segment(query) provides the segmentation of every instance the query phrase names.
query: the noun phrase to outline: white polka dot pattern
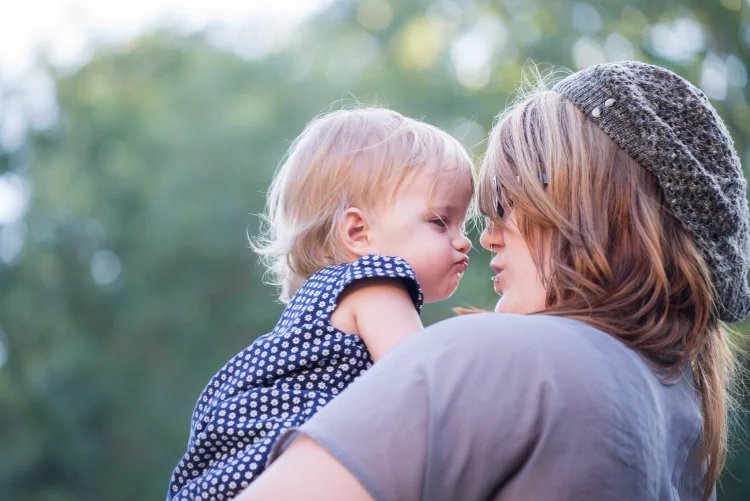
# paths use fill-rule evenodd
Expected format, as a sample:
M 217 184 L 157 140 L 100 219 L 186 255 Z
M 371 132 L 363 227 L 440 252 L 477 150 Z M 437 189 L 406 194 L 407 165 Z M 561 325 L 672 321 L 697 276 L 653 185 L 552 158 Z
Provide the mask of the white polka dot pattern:
M 167 500 L 223 500 L 232 498 L 264 470 L 273 443 L 284 431 L 302 424 L 368 368 L 372 362 L 365 345 L 358 336 L 337 330 L 328 322 L 339 296 L 346 286 L 357 280 L 375 277 L 392 277 L 403 281 L 417 309 L 421 310 L 423 295 L 412 269 L 405 261 L 397 257 L 367 255 L 350 264 L 330 266 L 317 272 L 307 280 L 290 301 L 273 331 L 260 337 L 250 346 L 232 358 L 211 380 L 199 398 L 193 413 L 188 447 L 172 475 Z

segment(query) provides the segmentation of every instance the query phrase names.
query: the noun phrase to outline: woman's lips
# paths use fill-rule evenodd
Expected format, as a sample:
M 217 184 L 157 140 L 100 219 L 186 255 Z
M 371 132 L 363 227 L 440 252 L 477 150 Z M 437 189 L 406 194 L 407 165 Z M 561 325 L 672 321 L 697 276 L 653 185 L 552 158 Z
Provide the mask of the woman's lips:
M 502 290 L 501 286 L 500 281 L 503 271 L 503 269 L 495 265 L 491 265 L 492 270 L 496 273 L 490 278 L 493 283 L 494 289 L 499 295 Z

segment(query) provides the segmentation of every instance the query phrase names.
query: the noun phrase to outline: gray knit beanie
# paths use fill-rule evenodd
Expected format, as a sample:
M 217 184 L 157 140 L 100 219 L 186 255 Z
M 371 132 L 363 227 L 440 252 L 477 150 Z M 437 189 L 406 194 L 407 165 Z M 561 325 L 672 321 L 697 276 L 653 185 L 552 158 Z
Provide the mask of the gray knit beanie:
M 750 265 L 750 219 L 746 194 L 746 182 L 731 138 L 722 121 L 701 91 L 681 77 L 663 68 L 638 62 L 620 62 L 597 65 L 578 72 L 557 83 L 552 89 L 572 102 L 638 163 L 654 174 L 665 195 L 666 202 L 674 215 L 694 237 L 710 269 L 721 320 L 731 322 L 741 320 L 750 313 L 750 290 L 747 283 L 747 276 Z

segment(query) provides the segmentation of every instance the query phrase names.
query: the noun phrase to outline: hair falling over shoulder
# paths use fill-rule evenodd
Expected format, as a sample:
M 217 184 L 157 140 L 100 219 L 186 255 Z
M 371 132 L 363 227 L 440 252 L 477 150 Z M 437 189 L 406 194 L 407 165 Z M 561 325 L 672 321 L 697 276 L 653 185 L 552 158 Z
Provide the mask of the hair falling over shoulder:
M 702 401 L 703 425 L 702 460 L 706 463 L 705 494 L 708 498 L 723 466 L 727 447 L 727 413 L 731 400 L 729 390 L 735 367 L 727 333 L 718 316 L 710 272 L 693 238 L 670 213 L 654 176 L 618 147 L 597 125 L 590 122 L 581 111 L 554 91 L 538 91 L 507 111 L 493 129 L 480 174 L 478 203 L 481 213 L 494 214 L 498 196 L 512 201 L 520 229 L 535 254 L 538 268 L 544 270 L 548 291 L 546 313 L 578 319 L 611 334 L 648 357 L 666 377 L 677 376 L 685 369 L 691 370 Z M 493 176 L 502 193 L 493 191 Z M 539 180 L 545 175 L 548 182 L 546 188 Z

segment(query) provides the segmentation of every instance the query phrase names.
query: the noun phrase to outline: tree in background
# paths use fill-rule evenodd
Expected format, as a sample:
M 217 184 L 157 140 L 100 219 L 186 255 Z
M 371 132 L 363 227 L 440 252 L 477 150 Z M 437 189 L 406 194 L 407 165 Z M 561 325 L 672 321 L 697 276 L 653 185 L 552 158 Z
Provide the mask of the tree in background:
M 701 85 L 727 121 L 746 166 L 750 163 L 750 119 L 746 61 L 750 61 L 750 10 L 745 0 L 671 3 L 651 1 L 582 3 L 529 0 L 438 2 L 431 1 L 339 0 L 302 27 L 291 40 L 262 55 L 247 58 L 212 45 L 207 37 L 161 30 L 121 47 L 102 48 L 86 65 L 72 73 L 50 68 L 56 86 L 58 118 L 49 128 L 29 131 L 21 147 L 0 151 L 0 172 L 25 180 L 32 190 L 28 210 L 22 220 L 0 226 L 0 348 L 8 355 L 0 369 L 0 499 L 57 500 L 92 499 L 159 499 L 164 495 L 171 470 L 185 447 L 192 404 L 209 377 L 231 356 L 274 325 L 281 309 L 245 241 L 256 230 L 267 184 L 290 142 L 311 118 L 329 109 L 359 102 L 385 105 L 442 127 L 463 140 L 478 156 L 494 116 L 515 92 L 526 58 L 574 68 L 606 60 L 635 58 L 667 66 Z M 495 298 L 487 282 L 489 254 L 474 250 L 473 263 L 452 303 L 425 307 L 425 324 L 447 317 L 455 304 L 491 307 Z M 723 480 L 720 499 L 746 499 L 750 494 L 750 451 L 740 446 Z

